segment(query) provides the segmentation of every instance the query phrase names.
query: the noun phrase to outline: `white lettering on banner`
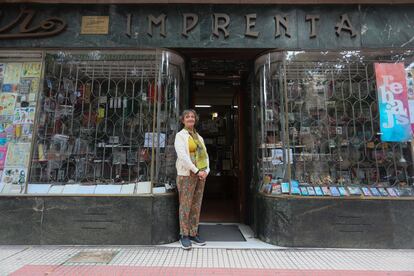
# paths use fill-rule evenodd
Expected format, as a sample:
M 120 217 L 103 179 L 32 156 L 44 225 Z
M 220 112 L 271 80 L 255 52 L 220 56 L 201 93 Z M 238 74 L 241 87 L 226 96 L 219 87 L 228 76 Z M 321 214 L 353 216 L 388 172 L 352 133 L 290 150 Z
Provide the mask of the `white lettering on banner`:
M 404 90 L 402 84 L 397 82 L 392 82 L 394 79 L 394 77 L 389 75 L 383 75 L 383 84 L 379 88 L 380 94 L 381 92 L 381 97 L 382 103 L 386 104 L 385 111 L 387 115 L 387 123 L 383 123 L 384 128 L 394 128 L 394 120 L 397 124 L 402 125 L 408 124 L 409 122 L 408 110 L 403 106 L 403 102 L 400 100 L 396 100 L 393 95 L 402 94 Z

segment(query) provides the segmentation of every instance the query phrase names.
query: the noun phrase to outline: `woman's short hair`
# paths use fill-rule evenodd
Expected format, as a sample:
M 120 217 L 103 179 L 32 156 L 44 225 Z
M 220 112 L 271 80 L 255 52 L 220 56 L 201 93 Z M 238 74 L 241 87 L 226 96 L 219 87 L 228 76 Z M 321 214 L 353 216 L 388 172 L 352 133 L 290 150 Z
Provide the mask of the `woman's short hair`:
M 183 123 L 184 118 L 187 114 L 192 113 L 194 114 L 195 118 L 195 123 L 198 123 L 199 119 L 199 115 L 197 113 L 194 109 L 185 109 L 182 113 L 179 118 L 181 123 Z

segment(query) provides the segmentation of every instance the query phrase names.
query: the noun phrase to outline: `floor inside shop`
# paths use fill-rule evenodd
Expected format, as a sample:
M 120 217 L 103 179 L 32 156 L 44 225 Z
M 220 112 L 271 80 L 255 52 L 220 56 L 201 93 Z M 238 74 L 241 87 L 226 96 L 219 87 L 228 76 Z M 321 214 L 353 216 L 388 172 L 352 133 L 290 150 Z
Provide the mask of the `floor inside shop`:
M 200 221 L 204 223 L 242 223 L 246 222 L 247 211 L 246 196 L 247 188 L 244 170 L 244 161 L 247 155 L 243 133 L 246 129 L 242 124 L 247 124 L 246 109 L 250 108 L 245 96 L 250 90 L 248 79 L 252 72 L 254 58 L 258 55 L 258 50 L 193 49 L 176 50 L 188 59 L 190 69 L 189 104 L 190 108 L 194 108 L 200 116 L 197 129 L 204 139 L 206 144 L 210 160 L 210 167 L 211 171 L 207 179 L 203 199 Z

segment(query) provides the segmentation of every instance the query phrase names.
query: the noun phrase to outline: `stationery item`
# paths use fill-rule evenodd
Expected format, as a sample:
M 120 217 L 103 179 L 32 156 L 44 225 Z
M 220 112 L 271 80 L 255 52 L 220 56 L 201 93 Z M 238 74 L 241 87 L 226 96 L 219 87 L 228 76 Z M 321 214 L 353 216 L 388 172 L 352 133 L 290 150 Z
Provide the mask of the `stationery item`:
M 39 62 L 25 62 L 27 63 L 23 63 L 21 74 L 21 76 L 22 78 L 27 77 L 40 77 L 41 73 L 41 63 Z
M 333 186 L 331 186 L 330 189 L 331 195 L 335 197 L 340 197 L 341 195 L 337 187 Z
M 4 77 L 4 83 L 11 84 L 18 84 L 20 79 L 20 76 L 22 68 L 22 64 L 20 63 L 7 63 Z
M 399 197 L 408 197 L 413 195 L 413 191 L 409 188 L 397 188 L 399 189 L 394 189 L 396 190 Z
M 296 180 L 291 180 L 291 182 L 290 182 L 292 187 L 299 187 L 299 182 Z
M 7 152 L 7 146 L 0 146 L 0 170 L 3 170 L 5 165 L 6 158 Z
M 307 187 L 307 188 L 309 196 L 315 196 L 316 194 L 314 187 L 311 186 Z
M 148 182 L 138 182 L 136 185 L 136 194 L 142 194 L 151 193 L 151 189 L 152 185 L 150 181 L 146 181 Z
M 348 187 L 349 194 L 352 196 L 358 196 L 362 195 L 362 193 L 359 187 L 355 187 L 349 186 L 351 187 Z
M 35 113 L 35 107 L 19 107 L 14 109 L 14 116 L 13 123 L 16 124 L 32 124 L 34 123 Z
M 264 184 L 263 188 L 263 192 L 269 194 L 271 193 L 272 188 L 272 184 L 268 183 L 266 184 Z
M 27 167 L 29 163 L 30 151 L 30 143 L 9 143 L 8 146 L 6 161 L 6 165 L 4 166 L 13 167 Z
M 378 188 L 379 193 L 383 196 L 389 196 L 389 195 L 385 188 L 381 187 Z
M 349 194 L 345 187 L 344 186 L 340 186 L 339 188 L 338 186 L 338 190 L 341 196 L 349 196 Z
M 362 187 L 362 189 L 363 195 L 368 197 L 372 196 L 372 193 L 371 193 L 369 188 L 367 187 Z
M 19 94 L 21 95 L 25 95 L 29 94 L 31 90 L 31 86 L 32 80 L 30 79 L 21 79 L 19 87 Z
M 331 191 L 330 193 L 329 187 L 325 186 L 321 187 L 324 197 L 325 196 L 331 196 Z
M 321 187 L 317 186 L 315 187 L 314 188 L 316 196 L 323 196 L 324 195 L 322 190 Z
M 281 185 L 281 189 L 282 193 L 287 194 L 285 193 L 289 193 L 289 187 L 290 189 L 289 185 L 290 186 L 288 182 L 282 182 Z
M 375 187 L 371 187 L 370 190 L 372 195 L 375 196 L 379 196 L 377 197 L 381 196 L 381 195 L 377 188 Z
M 6 93 L 2 93 L 4 94 L 0 94 L 0 116 L 13 116 L 16 103 L 17 96 L 16 94 Z
M 300 191 L 299 187 L 293 186 L 291 188 L 291 194 L 294 195 L 301 195 L 301 191 Z
M 395 190 L 394 188 L 390 187 L 386 188 L 386 189 L 388 193 L 391 197 L 398 197 L 398 195 Z
M 19 85 L 18 84 L 4 83 L 2 85 L 2 92 L 7 93 L 17 93 L 19 89 Z
M 272 183 L 272 192 L 270 193 L 278 195 L 282 193 L 281 186 L 280 184 L 276 183 Z
M 27 178 L 27 168 L 21 167 L 5 167 L 3 171 L 1 182 L 5 184 L 9 184 L 18 185 L 22 186 L 25 185 Z
M 299 186 L 301 193 L 301 195 L 304 196 L 308 196 L 309 194 L 307 188 L 308 187 L 302 187 L 304 186 L 300 187 Z

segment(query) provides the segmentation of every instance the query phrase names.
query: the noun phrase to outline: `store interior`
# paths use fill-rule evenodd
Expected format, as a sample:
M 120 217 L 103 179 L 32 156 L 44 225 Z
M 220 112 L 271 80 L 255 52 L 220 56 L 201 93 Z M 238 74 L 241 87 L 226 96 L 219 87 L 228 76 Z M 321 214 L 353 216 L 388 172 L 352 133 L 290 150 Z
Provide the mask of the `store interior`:
M 246 151 L 244 135 L 246 128 L 241 126 L 247 123 L 246 112 L 249 107 L 245 95 L 250 92 L 249 74 L 251 73 L 251 68 L 256 51 L 226 51 L 220 50 L 191 50 L 183 52 L 190 64 L 190 107 L 195 109 L 200 117 L 197 127 L 199 132 L 205 140 L 209 155 L 211 171 L 206 183 L 200 220 L 204 222 L 246 222 L 246 185 L 244 169 Z

